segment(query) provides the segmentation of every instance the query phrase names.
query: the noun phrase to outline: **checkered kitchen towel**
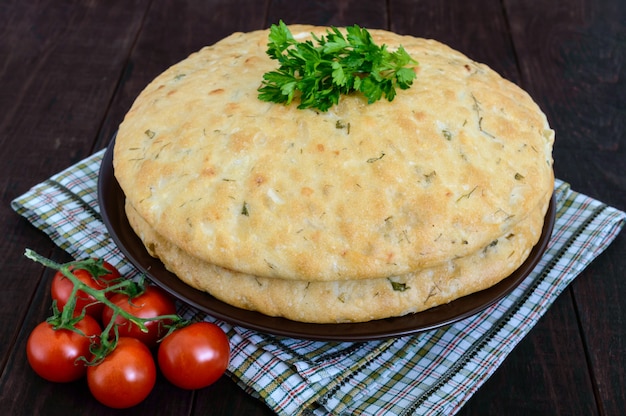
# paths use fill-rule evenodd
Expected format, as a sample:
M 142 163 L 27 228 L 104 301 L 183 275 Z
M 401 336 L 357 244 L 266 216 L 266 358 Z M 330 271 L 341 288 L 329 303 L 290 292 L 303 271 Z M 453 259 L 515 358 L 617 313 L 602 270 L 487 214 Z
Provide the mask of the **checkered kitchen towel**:
M 410 336 L 365 342 L 329 342 L 300 340 L 273 336 L 219 322 L 231 338 L 232 358 L 228 373 L 245 391 L 263 400 L 280 415 L 365 415 L 454 414 L 488 378 L 570 282 L 598 255 L 609 245 L 624 225 L 626 214 L 570 189 L 566 183 L 556 181 L 557 211 L 554 231 L 546 252 L 533 272 L 509 295 L 488 309 L 450 326 Z M 12 202 L 13 209 L 50 236 L 56 244 L 76 258 L 98 256 L 116 264 L 124 274 L 135 277 L 138 273 L 115 246 L 100 218 L 97 200 L 97 183 L 99 167 L 104 151 L 101 151 L 43 182 Z M 199 312 L 181 304 L 181 313 L 187 318 Z M 214 320 L 206 315 L 201 319 Z

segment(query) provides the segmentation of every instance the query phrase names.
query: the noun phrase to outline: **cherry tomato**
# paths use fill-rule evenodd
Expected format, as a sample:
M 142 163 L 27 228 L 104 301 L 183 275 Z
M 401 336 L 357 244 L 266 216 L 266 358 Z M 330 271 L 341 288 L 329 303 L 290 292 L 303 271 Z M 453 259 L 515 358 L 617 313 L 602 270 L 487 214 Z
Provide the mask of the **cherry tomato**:
M 173 384 L 184 389 L 199 389 L 210 385 L 220 378 L 228 367 L 230 351 L 229 341 L 226 335 L 220 327 L 214 324 L 206 322 L 198 322 L 176 330 L 161 341 L 157 355 L 159 367 L 164 376 Z
M 176 314 L 176 309 L 174 301 L 168 293 L 158 287 L 147 285 L 144 293 L 131 299 L 125 294 L 118 293 L 111 297 L 110 301 L 122 309 L 139 318 L 152 318 L 164 315 L 172 315 Z M 149 321 L 144 324 L 149 332 L 144 332 L 135 324 L 131 323 L 125 318 L 118 315 L 115 320 L 120 336 L 137 338 L 151 348 L 155 347 L 158 341 L 166 332 L 164 325 L 167 321 L 159 320 Z M 105 307 L 102 314 L 102 323 L 105 328 L 110 322 L 114 313 L 113 309 Z
M 89 315 L 85 315 L 75 326 L 83 335 L 68 329 L 60 329 L 56 330 L 47 322 L 42 322 L 33 329 L 27 341 L 27 358 L 30 365 L 37 374 L 47 380 L 55 382 L 68 382 L 76 380 L 85 375 L 86 371 L 85 362 L 77 359 L 81 357 L 90 358 L 90 337 L 101 335 L 101 328 L 97 321 Z
M 156 366 L 150 350 L 140 341 L 134 338 L 120 337 L 116 347 L 102 362 L 87 369 L 87 383 L 92 394 L 99 402 L 109 407 L 120 409 L 134 406 L 144 400 L 151 393 L 156 381 Z
M 82 269 L 78 269 L 71 271 L 75 276 L 84 283 L 89 286 L 96 289 L 103 289 L 107 287 L 111 281 L 120 278 L 120 274 L 118 270 L 108 262 L 104 261 L 103 266 L 111 272 L 96 279 L 87 271 Z M 53 278 L 51 285 L 51 291 L 52 299 L 56 300 L 58 309 L 62 311 L 68 300 L 72 292 L 74 286 L 71 280 L 66 277 L 58 270 Z M 96 301 L 94 297 L 82 291 L 76 292 L 76 304 L 75 311 L 80 314 L 84 308 L 87 314 L 99 319 L 102 313 L 103 304 Z

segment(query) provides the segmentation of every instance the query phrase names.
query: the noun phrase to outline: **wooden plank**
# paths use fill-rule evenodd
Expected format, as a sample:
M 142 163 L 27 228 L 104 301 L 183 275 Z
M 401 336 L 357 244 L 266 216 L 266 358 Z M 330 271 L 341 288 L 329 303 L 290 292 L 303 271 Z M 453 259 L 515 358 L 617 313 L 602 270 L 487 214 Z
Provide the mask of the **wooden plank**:
M 161 1 L 153 3 L 143 23 L 141 33 L 130 55 L 114 99 L 104 121 L 97 147 L 105 146 L 117 129 L 134 100 L 147 84 L 164 70 L 205 46 L 210 45 L 236 31 L 248 31 L 263 28 L 269 0 L 262 1 L 254 0 L 244 0 L 235 2 L 221 1 L 200 2 L 190 0 L 186 1 Z
M 390 0 L 390 11 L 391 29 L 396 32 L 427 38 L 432 38 L 444 43 L 477 61 L 488 65 L 504 77 L 519 84 L 519 74 L 515 55 L 512 47 L 504 12 L 499 1 L 495 0 L 485 1 L 450 1 L 424 0 L 417 2 L 409 0 Z
M 266 404 L 245 391 L 229 378 L 224 376 L 214 384 L 198 392 L 193 404 L 194 408 L 193 414 L 200 416 L 210 415 L 213 416 L 230 416 L 234 415 L 257 416 L 271 416 L 275 414 Z
M 522 400 L 535 405 L 539 413 L 549 413 L 564 406 L 575 409 L 593 408 L 594 402 L 591 385 L 587 383 L 570 384 L 566 383 L 587 379 L 586 367 L 578 365 L 585 362 L 584 350 L 580 339 L 574 339 L 566 354 L 557 354 L 560 339 L 554 336 L 554 330 L 559 329 L 558 333 L 576 334 L 578 329 L 575 312 L 571 305 L 571 298 L 561 299 L 561 310 L 549 314 L 543 320 L 544 324 L 534 328 L 527 340 L 517 347 L 496 374 L 494 379 L 481 388 L 465 408 L 461 409 L 460 414 L 528 414 L 528 409 L 515 402 L 516 394 Z M 518 84 L 522 84 L 522 78 L 517 60 L 517 52 L 509 35 L 508 14 L 499 1 L 468 2 L 406 1 L 394 0 L 390 2 L 392 29 L 396 31 L 439 40 L 463 52 L 474 59 L 487 64 L 506 78 Z M 554 379 L 548 374 L 542 377 L 538 377 L 542 370 L 558 371 L 565 381 L 554 384 Z M 539 360 L 555 355 L 559 359 L 553 363 Z M 538 13 L 530 7 L 529 12 L 521 17 Z M 563 404 L 563 400 L 568 400 L 567 406 Z
M 358 0 L 334 1 L 309 1 L 297 2 L 297 8 L 292 0 L 276 0 L 271 2 L 271 6 L 268 15 L 268 24 L 276 23 L 281 19 L 288 24 L 309 24 L 325 26 L 333 25 L 339 27 L 357 24 L 367 28 L 388 28 L 388 20 L 387 5 L 385 0 L 366 1 Z
M 89 139 L 95 137 L 98 124 L 113 93 L 112 83 L 119 75 L 120 65 L 124 60 L 139 28 L 143 12 L 139 3 L 116 1 L 100 8 L 79 4 L 67 5 L 57 2 L 23 3 L 10 10 L 15 14 L 10 17 L 12 30 L 3 32 L 5 37 L 1 40 L 4 71 L 0 74 L 4 92 L 0 96 L 0 105 L 6 110 L 0 117 L 1 136 L 11 138 L 10 146 L 1 146 L 0 156 L 4 161 L 11 154 L 29 155 L 16 167 L 16 176 L 28 178 L 30 172 L 45 170 L 54 171 L 86 156 L 90 146 Z M 56 158 L 44 157 L 54 153 Z M 39 178 L 31 178 L 32 183 Z M 67 24 L 59 25 L 60 20 Z
M 213 1 L 209 2 L 181 1 L 161 1 L 153 3 L 143 23 L 141 32 L 131 53 L 122 78 L 105 119 L 98 142 L 98 148 L 106 145 L 136 97 L 149 82 L 165 69 L 205 46 L 212 44 L 233 32 L 260 29 L 264 27 L 268 1 L 245 0 L 236 2 Z M 185 409 L 193 414 L 229 415 L 236 414 L 245 414 L 250 416 L 271 414 L 268 408 L 240 388 L 227 377 L 223 377 L 217 383 L 190 396 L 188 392 L 174 388 L 166 381 L 160 378 L 153 393 L 142 405 L 146 412 L 150 409 L 159 409 L 162 414 L 179 414 L 178 407 Z M 175 411 L 160 410 L 168 408 Z
M 626 233 L 622 232 L 613 243 L 577 280 L 573 286 L 574 297 L 579 314 L 584 338 L 592 370 L 592 378 L 597 395 L 598 405 L 604 415 L 622 414 L 626 400 L 626 326 L 625 322 L 626 306 L 623 300 L 626 296 L 624 281 L 626 270 L 623 259 L 626 252 Z
M 89 154 L 101 120 L 114 90 L 111 80 L 117 79 L 123 61 L 138 29 L 143 12 L 139 2 L 117 1 L 98 7 L 77 2 L 73 4 L 51 1 L 17 2 L 10 7 L 3 7 L 2 18 L 8 24 L 0 29 L 0 54 L 2 61 L 0 72 L 0 157 L 0 192 L 2 196 L 0 207 L 0 232 L 11 237 L 0 239 L 0 249 L 3 253 L 0 266 L 5 277 L 0 295 L 0 316 L 17 325 L 0 325 L 0 356 L 4 365 L 18 329 L 38 285 L 42 269 L 22 255 L 27 246 L 49 255 L 52 245 L 48 239 L 17 216 L 10 208 L 10 201 L 24 192 L 33 185 Z
M 149 2 L 120 0 L 104 2 L 14 2 L 0 6 L 0 110 L 0 181 L 0 232 L 7 237 L 0 241 L 2 251 L 3 289 L 0 293 L 0 316 L 12 324 L 0 328 L 3 377 L 0 381 L 0 407 L 10 414 L 110 414 L 110 410 L 92 400 L 84 382 L 57 385 L 40 380 L 28 367 L 23 350 L 28 330 L 45 317 L 50 300 L 47 290 L 52 274 L 21 256 L 25 246 L 62 258 L 48 238 L 11 212 L 8 201 L 36 183 L 105 145 L 139 91 L 159 72 L 203 46 L 213 42 L 235 30 L 250 30 L 265 27 L 281 18 L 290 23 L 349 25 L 354 23 L 439 39 L 496 69 L 499 73 L 528 89 L 546 110 L 557 131 L 557 174 L 573 183 L 575 188 L 626 210 L 626 189 L 624 173 L 624 85 L 624 5 L 615 0 L 563 2 L 457 1 L 362 0 L 289 2 L 285 0 L 271 1 Z M 619 414 L 626 399 L 624 387 L 624 325 L 620 324 L 626 312 L 621 299 L 625 298 L 623 253 L 626 249 L 624 233 L 575 283 L 572 292 L 566 292 L 460 414 L 595 413 L 592 387 L 596 389 L 600 414 Z M 215 385 L 194 393 L 173 388 L 161 378 L 150 398 L 133 412 L 156 414 L 235 414 L 268 415 L 272 412 L 225 377 Z M 576 311 L 584 331 L 584 339 L 578 334 Z
M 569 182 L 578 190 L 608 202 L 623 200 L 626 189 L 626 181 L 623 176 L 626 153 L 622 132 L 624 127 L 624 103 L 626 99 L 626 91 L 623 87 L 625 71 L 624 58 L 626 51 L 623 40 L 626 35 L 626 12 L 620 2 L 608 0 L 589 2 L 578 1 L 534 2 L 505 2 L 511 21 L 511 27 L 525 87 L 544 109 L 557 133 L 555 146 L 556 170 L 557 176 Z M 615 191 L 622 192 L 619 199 L 614 195 Z M 601 175 L 601 182 L 596 175 Z
M 557 133 L 555 147 L 555 174 L 571 184 L 572 188 L 622 209 L 626 209 L 626 178 L 624 169 L 626 157 L 626 138 L 624 134 L 626 91 L 623 84 L 626 77 L 626 25 L 626 9 L 623 2 L 607 0 L 594 1 L 514 2 L 508 0 L 504 3 L 511 18 L 511 28 L 522 71 L 523 83 L 544 109 Z M 622 233 L 606 253 L 594 262 L 574 283 L 572 287 L 588 353 L 599 408 L 603 414 L 621 414 L 626 400 L 626 367 L 624 357 L 626 353 L 626 326 L 622 322 L 626 312 L 623 300 L 626 296 L 626 288 L 623 284 L 624 266 L 620 259 L 626 250 L 626 238 Z
M 203 46 L 214 42 L 234 31 L 244 31 L 264 28 L 281 18 L 291 22 L 299 19 L 278 11 L 287 9 L 300 12 L 304 16 L 309 16 L 305 23 L 345 25 L 355 23 L 346 15 L 366 17 L 357 19 L 358 23 L 370 27 L 377 25 L 382 27 L 386 24 L 385 15 L 378 13 L 370 13 L 371 8 L 354 1 L 350 7 L 333 2 L 308 4 L 301 3 L 299 8 L 290 8 L 279 2 L 272 2 L 272 11 L 265 11 L 265 2 L 249 1 L 243 7 L 240 2 L 229 8 L 225 2 L 219 2 L 203 9 L 193 8 L 179 2 L 160 2 L 154 5 L 147 17 L 119 89 L 104 125 L 100 143 L 104 144 L 116 129 L 118 124 L 136 96 L 146 84 L 163 70 Z M 224 378 L 217 383 L 196 396 L 194 404 L 194 414 L 232 415 L 230 414 L 265 415 L 274 414 L 266 406 L 239 388 L 230 379 Z M 163 27 L 177 22 L 170 22 L 165 18 L 174 14 L 192 28 L 185 29 L 186 36 L 181 36 L 178 32 L 174 38 L 164 35 L 180 29 L 175 26 Z M 225 401 L 221 399 L 227 395 L 237 399 Z M 277 18 L 273 18 L 272 12 L 280 14 Z M 324 10 L 331 14 L 319 13 Z
M 48 269 L 36 294 L 17 341 L 17 348 L 13 351 L 0 384 L 2 395 L 0 399 L 0 407 L 6 414 L 15 415 L 56 414 L 72 415 L 70 414 L 111 415 L 111 409 L 99 404 L 92 396 L 84 379 L 69 383 L 51 383 L 37 376 L 32 370 L 27 362 L 25 346 L 30 330 L 50 314 L 51 299 L 49 293 L 50 281 L 54 273 Z M 143 402 L 133 408 L 136 414 L 154 414 L 154 409 L 159 409 L 159 414 L 178 415 L 190 414 L 193 392 L 174 388 L 159 376 L 158 382 L 148 398 Z
M 595 415 L 597 411 L 588 370 L 584 360 L 584 352 L 578 328 L 569 321 L 575 313 L 570 293 L 566 292 L 559 297 L 552 306 L 548 315 L 541 319 L 529 335 L 521 341 L 498 369 L 464 407 L 458 415 L 483 415 L 487 414 L 526 415 L 551 414 L 558 415 Z

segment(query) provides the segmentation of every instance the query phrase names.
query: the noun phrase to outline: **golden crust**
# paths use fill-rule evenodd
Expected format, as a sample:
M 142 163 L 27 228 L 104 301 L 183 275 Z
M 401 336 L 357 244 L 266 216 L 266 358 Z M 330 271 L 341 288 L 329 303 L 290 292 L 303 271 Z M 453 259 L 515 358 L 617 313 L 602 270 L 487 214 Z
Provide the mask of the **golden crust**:
M 552 150 L 554 135 L 541 111 L 525 92 L 486 67 L 437 42 L 372 29 L 374 40 L 393 49 L 401 44 L 418 61 L 416 82 L 410 90 L 400 91 L 393 102 L 381 101 L 368 106 L 358 94 L 346 97 L 327 113 L 258 101 L 257 92 L 263 74 L 277 65 L 264 54 L 268 31 L 235 34 L 190 56 L 158 76 L 139 96 L 119 128 L 114 155 L 115 174 L 130 203 L 153 230 L 177 248 L 206 263 L 248 275 L 308 282 L 371 279 L 408 274 L 424 268 L 443 267 L 453 259 L 477 254 L 492 241 L 508 233 L 545 205 L 553 189 Z M 321 34 L 324 28 L 293 26 L 295 37 L 305 37 L 312 31 Z
M 508 276 L 522 264 L 539 238 L 546 208 L 542 205 L 524 220 L 513 227 L 508 234 L 502 236 L 477 252 L 463 258 L 449 260 L 440 265 L 404 275 L 373 279 L 330 281 L 300 281 L 253 276 L 226 269 L 204 262 L 180 249 L 154 231 L 137 213 L 128 202 L 125 209 L 130 223 L 152 256 L 161 259 L 168 269 L 190 286 L 209 293 L 216 298 L 234 306 L 272 316 L 277 316 L 301 322 L 318 323 L 362 322 L 419 312 L 451 301 L 492 286 Z

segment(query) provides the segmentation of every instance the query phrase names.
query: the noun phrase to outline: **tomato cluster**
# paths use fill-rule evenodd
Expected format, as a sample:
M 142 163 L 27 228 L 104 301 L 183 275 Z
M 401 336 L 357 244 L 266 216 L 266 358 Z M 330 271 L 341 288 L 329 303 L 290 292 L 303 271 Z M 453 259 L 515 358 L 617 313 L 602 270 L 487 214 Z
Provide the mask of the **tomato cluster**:
M 91 259 L 59 265 L 32 253 L 30 257 L 57 270 L 51 285 L 54 315 L 34 328 L 27 341 L 27 359 L 33 370 L 44 379 L 54 382 L 68 382 L 85 378 L 93 396 L 103 404 L 113 408 L 127 408 L 142 402 L 154 388 L 158 371 L 175 386 L 186 389 L 199 389 L 212 384 L 225 373 L 230 357 L 230 349 L 228 337 L 219 326 L 206 322 L 188 323 L 177 315 L 174 301 L 168 293 L 156 286 L 125 280 L 114 266 L 102 260 Z

